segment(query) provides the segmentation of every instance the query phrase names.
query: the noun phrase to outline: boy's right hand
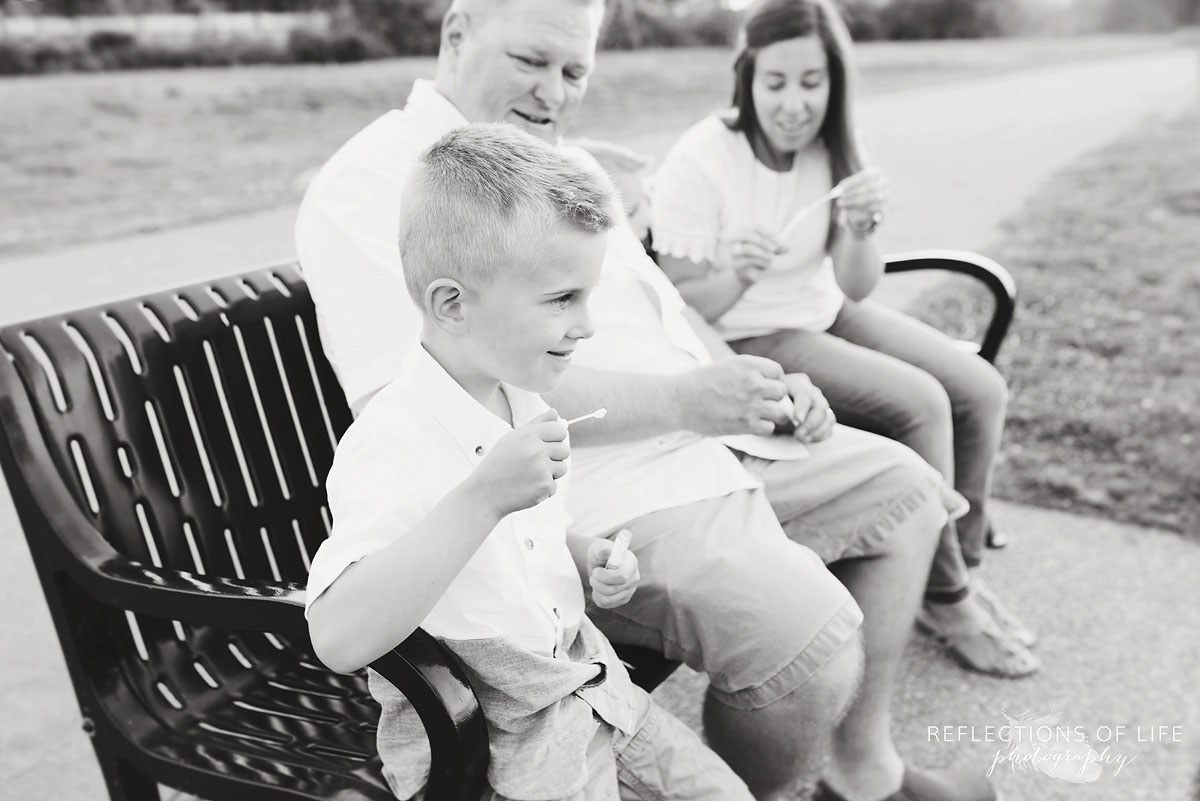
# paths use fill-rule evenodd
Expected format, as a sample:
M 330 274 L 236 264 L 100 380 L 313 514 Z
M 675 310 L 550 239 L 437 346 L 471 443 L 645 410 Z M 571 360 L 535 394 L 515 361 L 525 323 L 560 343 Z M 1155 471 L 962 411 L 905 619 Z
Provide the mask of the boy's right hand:
M 500 438 L 476 468 L 471 477 L 484 500 L 500 518 L 517 511 L 532 507 L 553 495 L 557 488 L 555 481 L 566 473 L 566 461 L 570 453 L 567 437 L 567 428 L 554 410 L 549 410 L 540 416 Z

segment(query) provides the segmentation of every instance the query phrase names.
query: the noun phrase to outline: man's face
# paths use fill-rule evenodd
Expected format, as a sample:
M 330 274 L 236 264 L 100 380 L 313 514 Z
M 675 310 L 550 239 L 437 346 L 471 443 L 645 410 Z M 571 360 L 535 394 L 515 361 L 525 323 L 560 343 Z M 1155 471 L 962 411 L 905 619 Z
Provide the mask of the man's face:
M 603 5 L 572 0 L 506 0 L 494 10 L 471 17 L 456 16 L 447 20 L 447 39 L 442 56 L 452 58 L 452 76 L 446 90 L 449 98 L 471 122 L 509 122 L 549 142 L 556 142 L 575 113 L 586 89 L 588 77 L 594 67 L 596 43 L 603 14 Z
M 463 303 L 476 361 L 486 374 L 533 392 L 546 393 L 556 389 L 579 342 L 595 333 L 586 305 L 599 276 L 606 249 L 607 235 L 585 232 L 560 224 L 547 236 L 540 236 L 541 243 L 526 263 L 514 268 L 511 276 L 465 292 Z

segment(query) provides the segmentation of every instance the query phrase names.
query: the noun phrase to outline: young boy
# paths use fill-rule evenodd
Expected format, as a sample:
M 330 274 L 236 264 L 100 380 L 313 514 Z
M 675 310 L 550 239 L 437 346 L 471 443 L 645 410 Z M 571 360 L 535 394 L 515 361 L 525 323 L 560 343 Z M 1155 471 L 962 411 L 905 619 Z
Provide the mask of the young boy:
M 600 273 L 608 233 L 619 216 L 610 182 L 514 126 L 481 124 L 452 131 L 425 152 L 403 189 L 399 245 L 407 287 L 423 313 L 423 329 L 395 381 L 376 394 L 341 440 L 327 484 L 335 528 L 312 562 L 307 613 L 316 654 L 334 670 L 349 672 L 368 664 L 421 626 L 453 650 L 466 667 L 489 727 L 491 798 L 588 801 L 631 799 L 751 801 L 745 785 L 694 733 L 656 706 L 631 680 L 607 641 L 584 615 L 583 575 L 597 605 L 608 609 L 626 603 L 637 585 L 637 560 L 628 552 L 615 569 L 604 568 L 611 542 L 568 539 L 564 498 L 569 452 L 567 428 L 537 395 L 555 389 L 576 347 L 593 333 L 586 303 Z M 423 726 L 402 696 L 372 671 L 369 688 L 382 707 L 378 744 L 389 786 L 400 799 L 418 795 L 428 775 L 429 758 Z

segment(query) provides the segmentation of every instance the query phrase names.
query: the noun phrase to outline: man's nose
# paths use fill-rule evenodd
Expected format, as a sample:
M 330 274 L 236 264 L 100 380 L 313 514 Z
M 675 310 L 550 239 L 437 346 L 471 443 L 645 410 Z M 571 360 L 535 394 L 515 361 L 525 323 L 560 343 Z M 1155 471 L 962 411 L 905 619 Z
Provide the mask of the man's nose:
M 534 90 L 534 94 L 548 110 L 555 111 L 565 102 L 565 89 L 563 77 L 559 70 L 549 69 L 544 72 Z

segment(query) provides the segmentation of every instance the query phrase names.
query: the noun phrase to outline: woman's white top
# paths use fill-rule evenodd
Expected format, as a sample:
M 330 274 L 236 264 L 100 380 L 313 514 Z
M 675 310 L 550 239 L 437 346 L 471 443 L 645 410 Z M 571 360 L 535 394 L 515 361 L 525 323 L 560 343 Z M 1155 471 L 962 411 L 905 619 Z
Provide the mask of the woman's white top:
M 652 232 L 656 251 L 700 263 L 707 260 L 718 269 L 733 269 L 714 262 L 719 242 L 731 239 L 744 230 L 760 225 L 779 237 L 795 213 L 833 188 L 828 152 L 818 140 L 797 153 L 790 171 L 778 172 L 758 162 L 745 135 L 730 130 L 718 116 L 711 116 L 689 129 L 672 148 L 654 179 Z M 763 335 L 784 329 L 825 330 L 834 322 L 844 300 L 826 249 L 832 204 L 824 202 L 793 229 L 785 243 L 791 250 L 777 257 L 771 267 L 714 325 L 727 341 Z

